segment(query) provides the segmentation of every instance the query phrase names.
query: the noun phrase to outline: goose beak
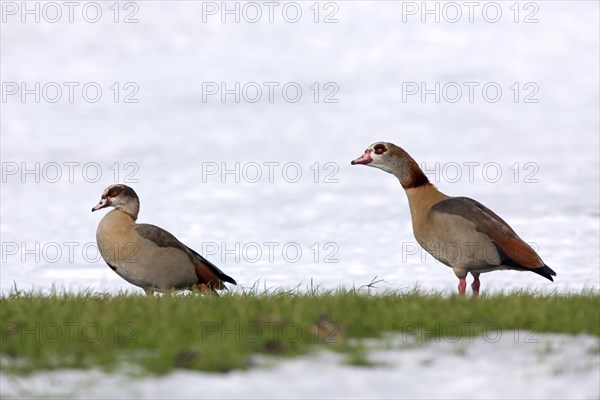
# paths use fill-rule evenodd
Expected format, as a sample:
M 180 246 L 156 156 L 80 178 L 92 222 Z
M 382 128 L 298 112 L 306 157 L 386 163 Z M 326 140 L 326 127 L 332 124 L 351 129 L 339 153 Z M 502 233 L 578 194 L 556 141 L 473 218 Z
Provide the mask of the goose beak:
M 351 162 L 351 165 L 362 164 L 366 165 L 372 162 L 372 159 L 370 155 L 371 150 L 366 150 L 364 154 Z
M 91 211 L 93 212 L 99 210 L 108 206 L 109 205 L 107 200 L 106 198 L 102 198 L 97 205 L 93 207 Z

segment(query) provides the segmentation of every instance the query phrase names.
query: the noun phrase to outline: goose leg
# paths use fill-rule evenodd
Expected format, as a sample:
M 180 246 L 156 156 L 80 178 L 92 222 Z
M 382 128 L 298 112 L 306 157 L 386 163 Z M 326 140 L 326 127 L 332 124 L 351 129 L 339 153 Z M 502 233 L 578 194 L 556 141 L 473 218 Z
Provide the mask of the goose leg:
M 459 282 L 458 289 L 459 295 L 464 296 L 465 296 L 467 281 L 466 283 L 466 278 L 459 278 Z
M 479 294 L 480 286 L 479 273 L 474 273 L 476 274 L 472 274 L 474 278 L 474 280 L 471 286 L 473 291 L 474 296 L 478 296 Z

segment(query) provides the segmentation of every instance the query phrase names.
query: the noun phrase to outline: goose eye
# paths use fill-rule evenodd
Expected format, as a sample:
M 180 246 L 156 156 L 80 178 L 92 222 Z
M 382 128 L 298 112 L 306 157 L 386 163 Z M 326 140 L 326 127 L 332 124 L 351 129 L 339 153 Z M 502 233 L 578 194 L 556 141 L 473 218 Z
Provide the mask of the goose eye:
M 374 150 L 375 154 L 380 155 L 386 152 L 387 150 L 387 148 L 382 144 L 377 144 L 374 148 Z

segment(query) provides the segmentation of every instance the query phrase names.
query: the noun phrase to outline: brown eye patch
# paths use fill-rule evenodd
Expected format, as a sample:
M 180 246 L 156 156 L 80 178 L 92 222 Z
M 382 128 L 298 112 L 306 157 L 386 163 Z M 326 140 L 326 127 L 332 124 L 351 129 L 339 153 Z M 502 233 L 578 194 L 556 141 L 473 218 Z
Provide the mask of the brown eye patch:
M 375 145 L 374 148 L 375 154 L 380 155 L 387 151 L 387 149 L 384 144 L 380 144 L 382 143 Z
M 107 197 L 116 197 L 123 192 L 123 188 L 121 187 L 116 186 L 116 187 L 111 188 L 107 194 Z

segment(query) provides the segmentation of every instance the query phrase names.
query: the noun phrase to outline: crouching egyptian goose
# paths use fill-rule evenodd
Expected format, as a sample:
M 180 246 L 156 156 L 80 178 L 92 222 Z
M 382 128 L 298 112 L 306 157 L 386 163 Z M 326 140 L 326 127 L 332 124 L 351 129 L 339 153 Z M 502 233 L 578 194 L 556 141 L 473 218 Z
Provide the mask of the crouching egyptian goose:
M 474 278 L 471 288 L 476 296 L 479 292 L 480 284 L 479 277 L 481 273 L 499 270 L 508 270 L 531 271 L 552 281 L 556 273 L 544 263 L 534 250 L 518 236 L 508 224 L 491 210 L 475 200 L 465 197 L 450 197 L 437 190 L 431 183 L 412 157 L 401 148 L 391 143 L 379 142 L 370 146 L 363 155 L 351 162 L 352 165 L 362 164 L 378 168 L 396 176 L 407 194 L 412 221 L 414 235 L 418 243 L 437 260 L 452 268 L 459 281 L 458 290 L 461 295 L 465 295 L 467 274 L 471 273 Z
M 124 279 L 134 285 L 141 287 L 148 294 L 158 291 L 189 289 L 226 289 L 224 282 L 236 284 L 235 280 L 224 273 L 217 267 L 199 254 L 182 243 L 172 234 L 161 228 L 153 225 L 136 223 L 139 210 L 139 198 L 133 189 L 123 184 L 114 184 L 105 189 L 98 204 L 92 208 L 92 212 L 111 206 L 115 208 L 105 215 L 99 223 L 96 234 L 97 243 L 101 255 L 111 269 Z

